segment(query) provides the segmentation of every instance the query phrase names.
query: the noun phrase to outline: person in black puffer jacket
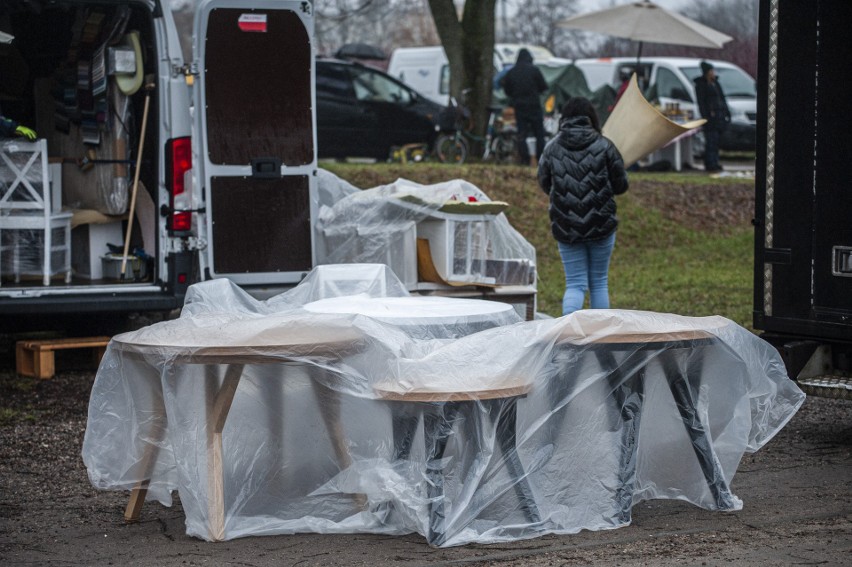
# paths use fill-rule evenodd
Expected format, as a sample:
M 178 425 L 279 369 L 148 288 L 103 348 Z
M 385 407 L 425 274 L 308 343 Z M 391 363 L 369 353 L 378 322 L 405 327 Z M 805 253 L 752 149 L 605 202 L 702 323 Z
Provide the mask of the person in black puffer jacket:
M 618 224 L 614 196 L 628 191 L 628 181 L 622 157 L 611 141 L 602 136 L 596 111 L 588 98 L 576 97 L 569 100 L 561 110 L 560 128 L 556 137 L 548 143 L 539 162 L 538 177 L 539 186 L 550 196 L 549 213 L 552 233 L 557 242 L 565 270 L 566 288 L 563 299 L 563 316 L 582 308 L 586 291 L 590 289 L 590 306 L 594 309 L 609 309 L 608 270 Z

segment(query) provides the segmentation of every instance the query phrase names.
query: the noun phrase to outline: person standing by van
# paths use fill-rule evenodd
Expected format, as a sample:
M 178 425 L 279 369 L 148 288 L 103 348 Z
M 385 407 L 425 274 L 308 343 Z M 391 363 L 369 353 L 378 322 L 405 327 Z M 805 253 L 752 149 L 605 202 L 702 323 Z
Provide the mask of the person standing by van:
M 625 193 L 629 184 L 622 157 L 613 143 L 602 135 L 597 114 L 589 99 L 575 96 L 562 107 L 559 132 L 545 147 L 539 164 L 538 175 L 539 185 L 550 198 L 549 213 L 552 233 L 557 242 L 565 273 L 566 287 L 563 298 L 563 316 L 582 308 L 586 292 L 590 291 L 590 308 L 595 309 L 609 309 L 608 271 L 618 223 L 614 196 Z
M 526 143 L 526 137 L 531 134 L 536 138 L 536 160 L 540 157 L 544 148 L 545 136 L 543 121 L 543 110 L 540 98 L 541 94 L 547 89 L 547 84 L 541 72 L 533 63 L 533 58 L 529 50 L 523 48 L 519 50 L 515 65 L 501 78 L 499 83 L 509 98 L 510 104 L 515 111 L 518 138 L 517 143 L 522 165 L 530 163 L 530 153 Z
M 730 114 L 723 91 L 716 77 L 715 69 L 711 63 L 702 60 L 700 64 L 702 75 L 694 80 L 698 107 L 702 117 L 707 120 L 702 129 L 705 139 L 704 163 L 706 172 L 717 172 L 723 170 L 719 161 L 719 144 L 722 132 L 726 129 L 730 119 Z

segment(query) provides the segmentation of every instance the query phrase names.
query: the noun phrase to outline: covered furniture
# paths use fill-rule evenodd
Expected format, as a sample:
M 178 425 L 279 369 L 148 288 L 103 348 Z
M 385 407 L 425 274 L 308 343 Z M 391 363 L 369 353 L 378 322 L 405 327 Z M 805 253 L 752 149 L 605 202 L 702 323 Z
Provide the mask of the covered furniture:
M 804 400 L 773 347 L 727 319 L 614 310 L 581 311 L 558 319 L 514 322 L 457 309 L 451 317 L 387 317 L 356 306 L 404 303 L 408 292 L 386 269 L 350 264 L 350 278 L 339 288 L 313 271 L 293 291 L 259 302 L 229 282 L 217 280 L 191 286 L 181 317 L 112 339 L 92 390 L 82 456 L 96 488 L 131 491 L 145 485 L 147 498 L 170 505 L 172 491 L 179 490 L 188 534 L 210 540 L 295 532 L 421 534 L 434 546 L 505 541 L 627 525 L 632 505 L 653 498 L 678 498 L 709 510 L 738 510 L 744 503 L 731 492 L 731 483 L 743 453 L 757 451 L 785 425 Z M 321 297 L 319 290 L 348 289 L 349 296 Z M 317 307 L 330 305 L 354 305 L 347 314 Z M 297 345 L 281 337 L 309 337 Z
M 508 466 L 530 520 L 536 522 L 537 514 L 528 481 L 514 445 L 516 434 L 516 400 L 530 391 L 531 381 L 522 374 L 516 384 L 493 389 L 482 388 L 470 390 L 463 385 L 436 389 L 408 388 L 397 380 L 375 383 L 374 390 L 379 399 L 388 401 L 392 419 L 393 451 L 390 459 L 394 462 L 409 461 L 414 440 L 422 423 L 426 465 L 420 470 L 425 474 L 428 511 L 427 541 L 434 545 L 443 545 L 447 535 L 446 516 L 449 511 L 443 491 L 445 477 L 444 456 L 450 437 L 462 434 L 454 430 L 456 422 L 475 421 L 478 405 L 484 406 L 490 422 L 497 427 L 497 441 L 502 450 L 502 460 L 494 459 L 494 466 Z M 415 339 L 455 339 L 480 331 L 521 321 L 510 304 L 491 301 L 437 297 L 375 297 L 343 296 L 313 302 L 303 306 L 306 311 L 316 313 L 339 313 L 363 315 L 394 325 Z M 476 490 L 478 482 L 474 476 L 467 485 L 467 490 Z
M 457 180 L 431 185 L 421 185 L 402 178 L 391 184 L 360 191 L 330 173 L 321 171 L 318 180 L 321 204 L 316 227 L 317 257 L 320 264 L 379 262 L 389 265 L 410 291 L 451 295 L 474 291 L 479 287 L 489 290 L 503 290 L 511 287 L 514 294 L 524 295 L 533 305 L 536 291 L 535 248 L 514 230 L 503 213 L 509 206 L 506 202 L 491 201 L 485 193 L 468 182 Z
M 200 365 L 202 379 L 198 379 L 205 402 L 207 489 L 206 501 L 210 540 L 225 540 L 224 460 L 222 435 L 234 399 L 247 365 L 278 364 L 280 380 L 287 380 L 289 367 L 303 360 L 298 371 L 310 368 L 309 379 L 322 372 L 320 361 L 325 357 L 340 357 L 358 349 L 361 336 L 357 331 L 341 325 L 316 323 L 313 327 L 279 326 L 275 318 L 267 318 L 260 326 L 230 322 L 226 340 L 222 340 L 219 326 L 198 329 L 192 334 L 171 333 L 167 326 L 157 332 L 133 336 L 120 335 L 111 344 L 127 358 L 172 359 L 178 379 L 192 380 L 192 372 L 183 372 L 187 365 Z M 317 381 L 311 380 L 310 384 L 319 400 L 318 407 L 327 428 L 337 461 L 344 470 L 351 462 L 342 432 L 339 413 L 340 403 L 336 391 L 323 385 L 321 379 L 334 380 L 333 376 L 322 375 Z M 137 471 L 141 478 L 131 495 L 125 516 L 129 520 L 137 520 L 147 491 L 157 450 L 156 445 L 148 444 Z M 163 404 L 155 403 L 148 408 L 150 418 L 146 433 L 153 438 L 161 436 L 167 421 L 167 412 Z M 270 417 L 274 419 L 274 408 L 270 408 Z
M 7 141 L 0 144 L 0 236 L 0 275 L 11 273 L 16 283 L 20 281 L 22 275 L 40 275 L 45 286 L 49 286 L 52 275 L 65 272 L 65 282 L 71 282 L 71 212 L 61 210 L 61 180 L 59 175 L 52 175 L 48 160 L 46 139 L 40 139 L 34 142 Z

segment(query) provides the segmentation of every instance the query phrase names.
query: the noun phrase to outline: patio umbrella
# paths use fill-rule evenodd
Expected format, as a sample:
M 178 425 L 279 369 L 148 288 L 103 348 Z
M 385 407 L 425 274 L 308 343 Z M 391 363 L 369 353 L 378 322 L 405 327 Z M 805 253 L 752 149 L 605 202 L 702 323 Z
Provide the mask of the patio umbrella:
M 12 35 L 4 32 L 0 31 L 0 44 L 5 43 L 7 44 L 12 42 L 14 38 Z
M 622 5 L 607 9 L 574 16 L 560 21 L 558 25 L 562 27 L 595 32 L 633 40 L 639 42 L 637 63 L 641 56 L 643 42 L 683 45 L 712 48 L 722 48 L 723 44 L 733 39 L 729 36 L 674 12 L 670 12 L 650 1 L 641 1 Z

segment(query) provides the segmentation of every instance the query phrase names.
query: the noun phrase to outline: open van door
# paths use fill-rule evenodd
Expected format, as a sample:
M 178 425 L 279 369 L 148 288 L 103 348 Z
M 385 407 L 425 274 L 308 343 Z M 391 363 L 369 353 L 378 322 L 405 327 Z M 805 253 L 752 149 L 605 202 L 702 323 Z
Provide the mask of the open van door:
M 194 174 L 205 202 L 194 208 L 207 214 L 199 215 L 208 247 L 202 261 L 204 278 L 226 277 L 239 284 L 289 284 L 298 282 L 314 265 L 313 224 L 316 214 L 316 156 L 313 36 L 314 24 L 312 4 L 306 1 L 257 0 L 250 2 L 235 0 L 201 0 L 195 16 L 193 46 L 197 77 L 194 90 L 195 117 Z

